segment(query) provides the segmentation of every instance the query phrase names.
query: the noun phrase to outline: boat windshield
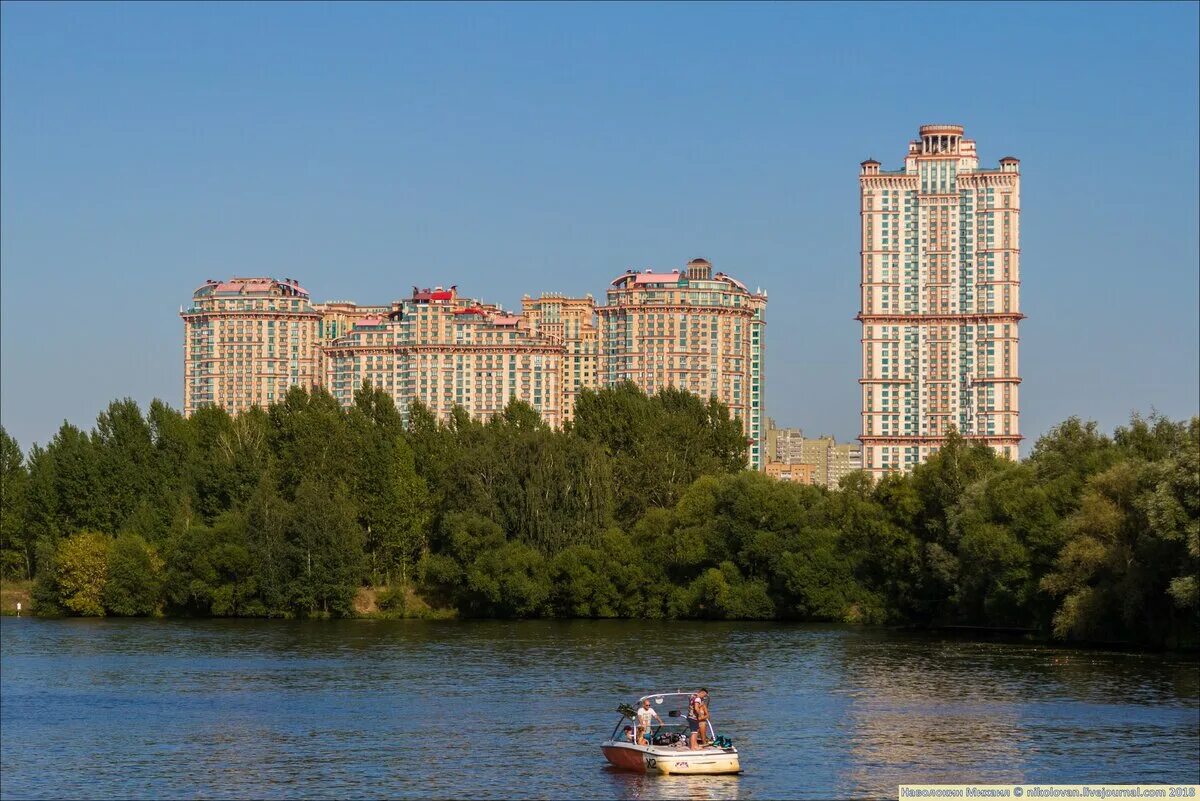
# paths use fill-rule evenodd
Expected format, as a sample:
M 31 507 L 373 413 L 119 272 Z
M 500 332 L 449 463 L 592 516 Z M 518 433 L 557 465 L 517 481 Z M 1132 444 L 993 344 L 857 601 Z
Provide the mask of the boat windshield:
M 651 706 L 658 714 L 658 719 L 653 722 L 650 733 L 655 734 L 662 732 L 686 732 L 688 705 L 693 693 L 677 691 L 668 693 L 659 693 L 642 696 L 632 707 L 634 711 L 641 708 L 644 700 L 650 700 Z M 623 727 L 631 717 L 623 713 L 615 728 L 611 740 L 621 740 Z

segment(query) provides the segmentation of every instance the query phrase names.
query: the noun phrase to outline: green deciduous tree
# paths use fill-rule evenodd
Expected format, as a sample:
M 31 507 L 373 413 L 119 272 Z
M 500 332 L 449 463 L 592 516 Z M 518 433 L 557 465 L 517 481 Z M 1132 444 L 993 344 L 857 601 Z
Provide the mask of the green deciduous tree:
M 163 578 L 166 600 L 173 607 L 186 613 L 230 617 L 265 614 L 267 610 L 258 598 L 255 565 L 249 549 L 246 521 L 241 513 L 232 511 L 220 515 L 211 526 L 196 522 L 177 521 L 166 553 Z
M 417 471 L 412 449 L 406 440 L 401 419 L 389 395 L 367 384 L 356 394 L 355 405 L 349 412 L 349 435 L 355 457 L 351 490 L 358 503 L 359 524 L 363 530 L 372 583 L 389 585 L 396 581 L 407 585 L 412 570 L 426 550 L 432 515 L 432 508 L 426 483 Z
M 109 614 L 121 616 L 141 616 L 154 614 L 160 606 L 163 563 L 153 548 L 139 534 L 125 533 L 110 541 L 107 558 L 107 576 L 102 595 L 103 606 Z
M 74 426 L 64 422 L 52 440 L 48 449 L 52 454 L 53 466 L 51 473 L 54 483 L 53 491 L 56 503 L 55 514 L 58 529 L 64 534 L 71 534 L 83 529 L 106 530 L 109 520 L 109 505 L 103 494 L 100 459 L 92 437 Z
M 714 400 L 707 402 L 696 396 L 674 389 L 666 389 L 650 397 L 630 382 L 611 388 L 582 392 L 576 402 L 573 430 L 578 437 L 600 444 L 612 461 L 616 495 L 614 499 L 616 520 L 623 525 L 632 525 L 648 508 L 672 506 L 686 487 L 701 476 L 738 471 L 745 466 L 747 444 L 740 420 L 730 417 L 727 407 Z
M 299 614 L 310 615 L 349 614 L 352 610 L 354 597 L 360 585 L 365 564 L 362 532 L 357 523 L 356 510 L 341 483 L 304 477 L 296 489 L 292 515 L 285 529 L 292 561 L 289 606 Z
M 1067 539 L 1052 571 L 1042 578 L 1042 588 L 1062 601 L 1054 617 L 1054 630 L 1059 637 L 1163 643 L 1182 634 L 1190 641 L 1195 617 L 1181 610 L 1171 593 L 1172 583 L 1181 570 L 1194 569 L 1194 558 L 1188 551 L 1185 532 L 1171 526 L 1170 519 L 1184 522 L 1186 515 L 1163 514 L 1160 502 L 1171 495 L 1170 468 L 1135 458 L 1121 461 L 1087 480 L 1079 506 L 1067 521 Z M 1166 525 L 1159 527 L 1152 522 L 1152 516 Z
M 109 537 L 99 532 L 82 531 L 65 539 L 59 544 L 55 556 L 56 580 L 61 606 L 73 613 L 85 616 L 102 616 L 106 613 L 103 600 L 108 573 Z
M 147 501 L 154 482 L 153 448 L 150 428 L 136 403 L 131 398 L 113 402 L 98 417 L 93 439 L 102 507 L 101 522 L 105 531 L 114 533 L 125 528 L 139 508 Z

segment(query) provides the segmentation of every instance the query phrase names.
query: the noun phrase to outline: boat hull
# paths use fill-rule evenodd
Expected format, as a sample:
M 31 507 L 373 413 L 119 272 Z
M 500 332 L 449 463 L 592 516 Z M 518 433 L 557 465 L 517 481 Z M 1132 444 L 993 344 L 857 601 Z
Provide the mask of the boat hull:
M 635 745 L 628 745 L 616 743 L 602 745 L 602 752 L 610 764 L 620 769 L 641 772 L 645 771 L 645 761 L 643 749 Z
M 739 756 L 736 749 L 707 748 L 694 750 L 683 748 L 645 746 L 610 741 L 601 747 L 606 759 L 618 769 L 662 774 L 703 775 L 734 774 L 741 772 Z

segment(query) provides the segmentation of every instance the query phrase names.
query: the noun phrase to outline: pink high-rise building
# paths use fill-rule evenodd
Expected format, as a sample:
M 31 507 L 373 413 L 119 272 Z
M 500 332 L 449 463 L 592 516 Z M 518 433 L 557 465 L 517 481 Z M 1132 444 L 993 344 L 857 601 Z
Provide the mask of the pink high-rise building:
M 566 349 L 562 381 L 562 413 L 565 420 L 573 419 L 576 401 L 583 389 L 596 389 L 599 379 L 599 332 L 594 301 L 591 295 L 580 297 L 568 297 L 558 293 L 542 293 L 537 299 L 526 295 L 522 301 L 522 314 L 532 332 L 562 343 Z
M 264 276 L 221 281 L 209 280 L 193 293 L 192 306 L 179 312 L 184 322 L 184 413 L 190 415 L 202 406 L 218 406 L 234 414 L 256 406 L 266 406 L 282 399 L 290 386 L 310 387 L 320 383 L 320 337 L 321 315 L 311 304 L 308 292 L 292 279 L 280 281 Z
M 324 387 L 344 406 L 350 406 L 365 381 L 389 394 L 404 417 L 413 401 L 423 402 L 442 420 L 449 420 L 456 406 L 482 420 L 500 413 L 514 397 L 531 405 L 551 427 L 560 427 L 572 419 L 581 392 L 631 381 L 650 394 L 672 386 L 724 402 L 742 422 L 746 435 L 748 464 L 762 468 L 765 292 L 754 290 L 696 258 L 683 269 L 662 273 L 628 271 L 610 283 L 606 304 L 598 308 L 592 296 L 570 297 L 551 292 L 523 299 L 521 314 L 511 313 L 497 305 L 458 295 L 457 287 L 414 288 L 411 296 L 386 305 L 359 305 L 345 300 L 313 304 L 307 291 L 290 279 L 244 278 L 208 282 L 194 293 L 191 308 L 179 310 L 185 326 L 185 415 L 205 406 L 218 406 L 233 414 L 279 402 L 291 386 Z
M 887 172 L 872 158 L 860 164 L 861 235 L 862 417 L 863 468 L 876 477 L 912 467 L 936 451 L 950 430 L 955 429 L 969 439 L 982 441 L 1009 458 L 1017 459 L 1020 440 L 1018 387 L 1020 382 L 1018 357 L 1019 291 L 1020 172 L 1017 158 L 1001 158 L 997 169 L 980 169 L 975 142 L 966 138 L 961 125 L 922 125 L 917 139 L 909 143 L 903 169 Z
M 393 304 L 389 314 L 358 317 L 345 333 L 325 345 L 326 381 L 331 392 L 345 407 L 353 404 L 354 394 L 366 381 L 390 394 L 403 417 L 414 399 L 423 403 L 440 419 L 447 422 L 456 406 L 483 421 L 501 413 L 512 398 L 527 402 L 554 428 L 563 424 L 563 373 L 567 352 L 562 339 L 537 331 L 524 316 L 508 313 L 498 306 L 458 295 L 457 287 L 414 288 L 411 296 Z
M 752 468 L 761 470 L 766 460 L 764 455 L 765 371 L 764 358 L 767 293 L 750 289 L 742 282 L 722 272 L 712 273 L 712 263 L 700 258 L 691 260 L 684 269 L 661 273 L 628 271 L 610 282 L 605 305 L 597 308 L 600 322 L 600 386 L 614 386 L 629 380 L 651 394 L 667 388 L 686 390 L 706 399 L 715 398 L 728 406 L 731 414 L 741 419 L 747 440 L 747 462 Z

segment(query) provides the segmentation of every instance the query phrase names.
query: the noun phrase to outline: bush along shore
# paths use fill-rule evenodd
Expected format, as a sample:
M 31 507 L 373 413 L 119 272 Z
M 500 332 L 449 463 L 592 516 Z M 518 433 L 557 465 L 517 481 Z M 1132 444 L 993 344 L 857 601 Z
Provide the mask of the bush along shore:
M 1073 417 L 1038 440 L 1028 458 L 1016 464 L 954 434 L 928 463 L 873 484 L 863 473 L 850 475 L 834 490 L 783 483 L 743 469 L 745 437 L 725 406 L 670 389 L 649 397 L 631 384 L 581 395 L 572 425 L 554 431 L 528 406 L 515 401 L 488 423 L 473 420 L 460 410 L 445 424 L 414 403 L 406 425 L 387 394 L 365 385 L 347 411 L 323 390 L 292 389 L 277 405 L 235 416 L 208 407 L 187 418 L 157 400 L 143 413 L 131 399 L 110 403 L 89 433 L 65 423 L 47 446 L 26 453 L 3 432 L 0 567 L 9 582 L 32 581 L 32 602 L 39 615 L 322 617 L 334 616 L 666 618 L 789 620 L 1028 629 L 1063 641 L 1118 642 L 1144 647 L 1195 647 L 1200 641 L 1200 422 L 1136 417 L 1109 436 Z

